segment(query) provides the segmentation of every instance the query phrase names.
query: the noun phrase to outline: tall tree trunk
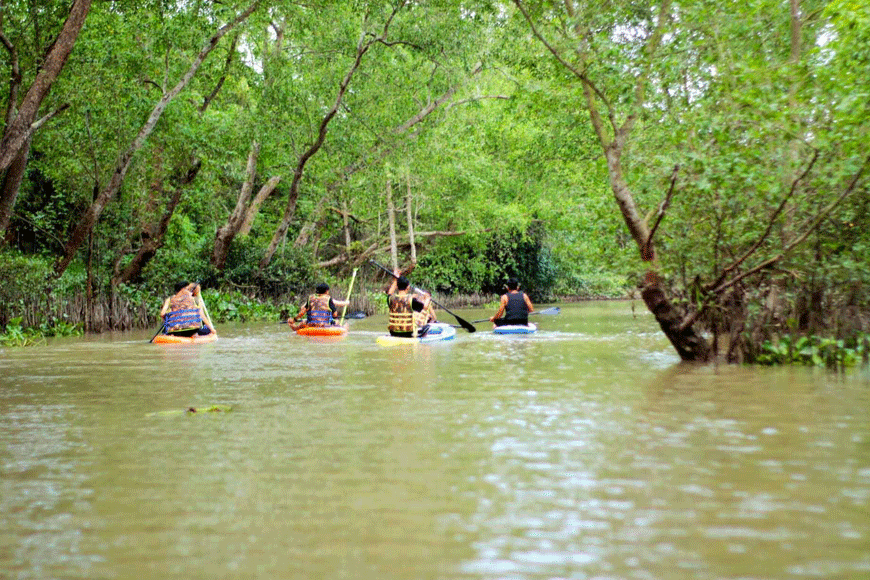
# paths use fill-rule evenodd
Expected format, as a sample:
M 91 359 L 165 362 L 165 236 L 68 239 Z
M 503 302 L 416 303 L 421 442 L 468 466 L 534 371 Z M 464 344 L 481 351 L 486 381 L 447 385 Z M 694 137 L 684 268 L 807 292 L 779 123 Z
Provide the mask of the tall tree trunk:
M 281 176 L 272 176 L 261 188 L 256 195 L 246 211 L 244 220 L 238 232 L 238 236 L 245 236 L 250 233 L 254 221 L 261 205 L 274 192 L 281 180 Z
M 386 200 L 388 216 L 391 263 L 394 270 L 398 268 L 398 256 L 395 219 L 395 209 L 392 198 L 392 189 L 390 180 L 388 178 L 386 185 Z
M 345 252 L 350 255 L 352 241 L 350 228 L 349 223 L 349 215 L 348 206 L 346 200 L 342 200 L 341 214 L 342 216 L 344 237 L 345 239 Z
M 111 178 L 98 197 L 85 212 L 67 241 L 63 254 L 55 264 L 55 275 L 58 277 L 62 275 L 74 257 L 77 251 L 97 222 L 104 208 L 117 194 L 121 187 L 135 155 L 142 147 L 171 101 L 188 85 L 206 58 L 216 47 L 220 39 L 249 16 L 259 4 L 257 0 L 232 21 L 219 29 L 204 45 L 185 74 L 174 87 L 163 95 L 128 148 L 117 160 Z
M 14 207 L 25 173 L 30 149 L 31 139 L 27 139 L 25 143 L 6 171 L 3 175 L 2 184 L 2 189 L 0 189 L 0 246 L 4 245 L 5 235 L 10 223 Z
M 289 226 L 294 216 L 299 194 L 299 186 L 307 163 L 321 148 L 325 140 L 329 125 L 335 116 L 342 102 L 343 98 L 354 75 L 360 66 L 364 56 L 374 44 L 383 42 L 386 38 L 389 27 L 398 11 L 403 8 L 406 0 L 402 0 L 395 5 L 392 12 L 388 17 L 380 35 L 376 36 L 363 33 L 358 42 L 354 61 L 341 82 L 334 103 L 321 120 L 317 136 L 314 142 L 302 153 L 297 162 L 294 172 L 284 213 L 281 220 L 259 265 L 261 271 L 268 266 L 278 247 L 286 237 Z
M 255 140 L 251 146 L 247 162 L 245 179 L 240 190 L 234 210 L 224 225 L 217 230 L 215 237 L 211 259 L 211 263 L 219 270 L 223 269 L 229 252 L 230 244 L 238 232 L 245 218 L 245 211 L 253 189 L 254 181 L 256 177 L 256 167 L 260 149 L 260 144 Z
M 33 125 L 42 102 L 48 94 L 53 84 L 60 74 L 71 52 L 91 6 L 91 0 L 74 0 L 68 16 L 60 33 L 53 43 L 32 85 L 25 95 L 17 114 L 11 124 L 7 125 L 0 143 L 0 171 L 5 171 L 20 154 L 35 130 Z
M 142 234 L 143 240 L 135 256 L 122 271 L 115 276 L 112 281 L 113 287 L 123 283 L 128 283 L 138 278 L 144 268 L 156 254 L 163 245 L 168 226 L 176 208 L 179 203 L 186 188 L 196 177 L 201 167 L 201 160 L 196 158 L 185 174 L 179 178 L 174 179 L 174 191 L 172 197 L 166 207 L 160 221 L 153 225 Z

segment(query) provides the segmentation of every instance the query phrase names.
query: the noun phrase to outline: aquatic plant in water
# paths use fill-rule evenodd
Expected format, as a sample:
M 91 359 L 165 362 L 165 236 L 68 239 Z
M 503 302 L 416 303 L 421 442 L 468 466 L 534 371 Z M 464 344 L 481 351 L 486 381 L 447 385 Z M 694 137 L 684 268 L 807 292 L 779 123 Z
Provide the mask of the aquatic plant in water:
M 861 361 L 867 361 L 869 335 L 863 333 L 851 340 L 847 340 L 814 336 L 802 336 L 798 337 L 784 336 L 775 341 L 765 341 L 762 345 L 762 351 L 757 358 L 756 363 L 766 365 L 799 364 L 818 366 L 835 367 L 848 367 L 857 365 Z

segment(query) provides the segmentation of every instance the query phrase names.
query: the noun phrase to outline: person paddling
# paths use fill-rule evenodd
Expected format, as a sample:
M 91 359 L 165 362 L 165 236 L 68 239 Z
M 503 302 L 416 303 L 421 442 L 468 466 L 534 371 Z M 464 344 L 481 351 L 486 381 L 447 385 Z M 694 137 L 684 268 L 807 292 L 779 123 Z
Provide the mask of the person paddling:
M 530 313 L 534 312 L 534 307 L 528 296 L 523 292 L 519 290 L 519 282 L 514 278 L 510 278 L 506 284 L 507 293 L 501 296 L 499 309 L 494 316 L 489 319 L 496 327 L 510 325 L 521 325 L 528 326 L 528 317 Z
M 388 329 L 391 336 L 400 337 L 409 337 L 419 338 L 425 336 L 430 327 L 429 322 L 437 321 L 434 309 L 430 303 L 431 297 L 428 293 L 422 293 L 420 299 L 408 292 L 410 284 L 409 280 L 401 275 L 401 269 L 395 269 L 393 281 L 386 293 L 389 307 L 389 320 Z
M 163 333 L 168 335 L 191 337 L 195 335 L 203 336 L 211 334 L 213 326 L 202 304 L 201 289 L 199 284 L 183 281 L 176 284 L 174 288 L 174 295 L 166 298 L 160 313 L 164 320 Z
M 330 295 L 330 289 L 328 284 L 324 283 L 319 283 L 315 289 L 315 294 L 311 295 L 295 317 L 288 320 L 288 322 L 294 331 L 304 327 L 324 327 L 333 325 L 338 314 L 338 307 L 347 305 L 350 301 L 334 301 Z M 304 316 L 305 316 L 307 321 L 297 324 Z

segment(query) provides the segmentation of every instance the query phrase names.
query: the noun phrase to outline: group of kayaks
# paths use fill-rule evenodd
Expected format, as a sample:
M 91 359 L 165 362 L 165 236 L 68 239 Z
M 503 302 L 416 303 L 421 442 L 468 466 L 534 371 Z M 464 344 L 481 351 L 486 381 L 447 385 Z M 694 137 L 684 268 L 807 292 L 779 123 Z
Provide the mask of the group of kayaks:
M 456 335 L 456 328 L 450 324 L 442 323 L 432 323 L 427 333 L 421 337 L 397 337 L 389 335 L 378 336 L 376 340 L 377 344 L 384 346 L 393 346 L 406 344 L 442 342 L 454 339 Z M 215 331 L 207 335 L 187 337 L 168 334 L 159 334 L 151 341 L 158 344 L 193 344 L 213 342 L 219 337 Z M 348 328 L 344 326 L 332 325 L 334 326 L 311 326 L 298 329 L 296 333 L 301 336 L 320 337 L 341 337 L 348 334 Z M 509 325 L 497 327 L 492 331 L 496 334 L 532 334 L 537 331 L 537 327 L 533 322 L 526 325 Z
M 377 344 L 385 346 L 391 346 L 407 344 L 430 343 L 448 341 L 454 339 L 456 335 L 456 326 L 441 322 L 435 322 L 428 325 L 429 329 L 423 336 L 415 337 L 398 337 L 390 335 L 379 336 L 376 340 Z M 161 344 L 195 344 L 215 341 L 219 337 L 213 328 L 211 333 L 206 335 L 196 335 L 189 337 L 159 333 L 153 337 L 151 342 Z M 341 324 L 325 326 L 303 326 L 295 330 L 298 335 L 313 337 L 344 337 L 348 332 L 348 328 Z M 537 326 L 532 322 L 522 325 L 504 325 L 495 327 L 492 332 L 496 334 L 534 334 L 537 330 Z M 461 326 L 470 332 L 474 332 L 474 327 L 442 306 L 444 310 L 456 317 Z M 560 308 L 556 307 L 543 312 L 534 312 L 531 314 L 557 314 Z M 391 275 L 397 276 L 383 266 L 371 260 L 373 264 Z M 356 269 L 354 269 L 348 296 L 356 276 Z
M 376 343 L 383 346 L 391 346 L 420 343 L 424 344 L 453 340 L 457 333 L 455 326 L 445 323 L 438 322 L 430 324 L 428 332 L 420 337 L 398 337 L 390 335 L 377 336 Z M 322 327 L 312 326 L 300 328 L 296 331 L 298 335 L 317 337 L 337 337 L 346 335 L 348 331 L 347 327 L 341 326 L 328 326 Z M 496 334 L 531 334 L 537 332 L 537 327 L 533 322 L 526 325 L 509 325 L 497 327 L 492 331 Z
M 456 335 L 456 326 L 445 323 L 437 322 L 429 325 L 429 331 L 422 337 L 397 337 L 390 335 L 384 335 L 377 337 L 376 341 L 378 345 L 387 346 L 421 343 L 425 344 L 453 340 Z M 159 344 L 195 344 L 212 342 L 218 339 L 218 334 L 214 331 L 207 335 L 196 335 L 191 337 L 179 336 L 168 334 L 157 334 L 151 342 Z M 305 326 L 296 330 L 296 334 L 303 336 L 316 337 L 342 337 L 348 334 L 348 326 L 336 325 L 328 326 Z M 518 334 L 526 335 L 535 333 L 538 329 L 536 324 L 530 322 L 528 325 L 505 325 L 494 328 L 492 333 L 505 335 Z

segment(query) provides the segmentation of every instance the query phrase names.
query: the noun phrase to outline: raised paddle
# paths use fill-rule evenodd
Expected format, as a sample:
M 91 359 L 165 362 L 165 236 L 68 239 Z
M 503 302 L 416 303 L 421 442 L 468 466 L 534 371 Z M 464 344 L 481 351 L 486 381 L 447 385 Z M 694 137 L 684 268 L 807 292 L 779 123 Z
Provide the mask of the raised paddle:
M 339 326 L 343 325 L 344 320 L 347 307 L 349 303 L 352 290 L 355 279 L 357 272 L 357 267 L 353 271 L 351 282 L 350 281 L 348 292 L 346 299 L 346 303 L 343 308 L 341 317 L 339 322 Z
M 475 332 L 476 328 L 466 320 L 460 317 L 430 297 L 432 302 L 453 316 L 461 326 L 465 330 L 471 333 Z M 369 261 L 374 265 L 383 270 L 398 280 L 398 277 L 390 270 L 371 259 Z M 422 293 L 428 293 L 421 289 L 414 286 L 414 291 Z
M 208 312 L 202 295 L 202 290 L 200 286 L 199 301 L 204 314 L 206 318 L 211 326 L 211 330 L 216 336 L 216 329 L 212 320 Z
M 528 314 L 531 315 L 556 315 L 560 313 L 560 307 L 553 307 L 538 311 L 534 311 Z M 488 318 L 486 319 L 477 320 L 471 321 L 474 323 L 480 323 L 485 322 L 491 320 Z

